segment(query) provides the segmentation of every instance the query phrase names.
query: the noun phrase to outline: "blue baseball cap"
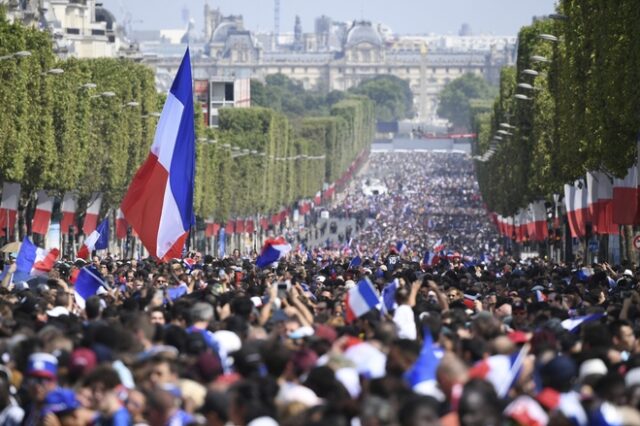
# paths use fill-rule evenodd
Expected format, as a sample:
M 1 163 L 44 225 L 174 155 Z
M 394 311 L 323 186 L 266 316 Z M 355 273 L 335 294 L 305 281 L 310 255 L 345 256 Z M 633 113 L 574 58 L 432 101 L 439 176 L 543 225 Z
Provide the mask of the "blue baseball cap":
M 80 404 L 76 397 L 75 392 L 70 389 L 58 388 L 46 394 L 42 411 L 44 416 L 45 415 L 50 413 L 59 414 L 72 411 L 80 407 Z

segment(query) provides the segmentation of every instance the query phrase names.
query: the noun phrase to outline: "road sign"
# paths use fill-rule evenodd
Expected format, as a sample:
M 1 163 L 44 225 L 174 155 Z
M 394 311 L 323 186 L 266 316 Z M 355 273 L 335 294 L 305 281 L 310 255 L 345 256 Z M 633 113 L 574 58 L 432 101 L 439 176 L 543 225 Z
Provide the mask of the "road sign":
M 636 234 L 633 240 L 633 245 L 636 250 L 640 250 L 640 234 Z

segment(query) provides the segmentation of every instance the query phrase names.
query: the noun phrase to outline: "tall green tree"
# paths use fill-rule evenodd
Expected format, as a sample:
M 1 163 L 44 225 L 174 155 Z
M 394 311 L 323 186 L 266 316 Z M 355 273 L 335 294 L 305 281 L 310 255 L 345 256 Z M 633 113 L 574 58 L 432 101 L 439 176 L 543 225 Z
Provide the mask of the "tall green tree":
M 472 102 L 480 100 L 480 101 L 493 99 L 496 95 L 496 89 L 488 84 L 482 77 L 469 73 L 467 73 L 462 76 L 450 82 L 444 87 L 439 96 L 439 103 L 437 112 L 440 117 L 448 119 L 456 128 L 461 128 L 470 129 L 472 125 Z

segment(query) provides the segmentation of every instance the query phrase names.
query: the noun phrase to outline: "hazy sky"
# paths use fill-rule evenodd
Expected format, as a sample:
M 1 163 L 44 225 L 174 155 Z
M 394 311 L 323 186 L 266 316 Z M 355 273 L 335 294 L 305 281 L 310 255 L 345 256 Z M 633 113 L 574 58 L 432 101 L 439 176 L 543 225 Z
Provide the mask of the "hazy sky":
M 409 34 L 423 33 L 455 34 L 464 22 L 469 23 L 474 34 L 515 35 L 521 26 L 531 23 L 532 17 L 552 13 L 557 0 L 280 0 L 280 32 L 292 32 L 295 15 L 300 15 L 304 32 L 312 32 L 315 17 L 325 14 L 338 21 L 363 19 L 386 24 L 396 33 Z M 120 23 L 128 13 L 131 18 L 131 25 L 134 30 L 186 27 L 186 14 L 195 20 L 198 30 L 202 29 L 204 0 L 102 0 L 105 7 L 112 11 Z M 247 30 L 272 31 L 274 0 L 208 0 L 209 6 L 220 7 L 223 14 L 243 14 Z

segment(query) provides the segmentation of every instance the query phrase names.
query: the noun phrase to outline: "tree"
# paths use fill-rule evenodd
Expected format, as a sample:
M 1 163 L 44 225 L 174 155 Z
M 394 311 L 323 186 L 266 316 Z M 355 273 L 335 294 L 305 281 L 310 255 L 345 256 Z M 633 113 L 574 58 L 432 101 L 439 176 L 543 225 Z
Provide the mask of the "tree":
M 454 127 L 468 129 L 472 126 L 472 104 L 474 101 L 490 100 L 494 98 L 497 92 L 495 88 L 491 86 L 481 77 L 474 74 L 467 73 L 447 84 L 440 94 L 439 98 L 438 115 L 449 120 Z
M 382 75 L 364 81 L 350 91 L 354 94 L 364 95 L 374 102 L 376 120 L 385 122 L 396 121 L 406 118 L 412 118 L 414 114 L 413 107 L 413 95 L 408 82 L 397 77 L 389 75 Z

